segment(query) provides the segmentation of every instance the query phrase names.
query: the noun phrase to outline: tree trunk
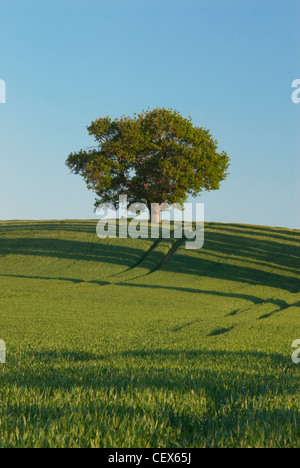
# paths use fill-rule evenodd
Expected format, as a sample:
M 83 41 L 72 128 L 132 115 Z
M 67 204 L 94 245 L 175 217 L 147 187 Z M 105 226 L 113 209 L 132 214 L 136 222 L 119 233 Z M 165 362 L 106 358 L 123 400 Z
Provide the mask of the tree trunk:
M 160 211 L 160 205 L 158 204 L 152 204 L 151 209 L 151 222 L 155 224 L 159 224 L 161 222 Z

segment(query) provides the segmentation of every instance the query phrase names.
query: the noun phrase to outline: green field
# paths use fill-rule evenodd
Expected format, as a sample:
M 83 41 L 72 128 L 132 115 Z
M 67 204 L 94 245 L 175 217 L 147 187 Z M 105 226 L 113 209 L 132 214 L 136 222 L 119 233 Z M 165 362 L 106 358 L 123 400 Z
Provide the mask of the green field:
M 51 221 L 47 222 L 0 222 L 0 337 L 7 345 L 7 363 L 0 365 L 0 447 L 300 447 L 299 387 L 300 365 L 291 363 L 292 342 L 300 337 L 300 231 L 248 225 L 210 223 L 206 225 L 204 247 L 199 250 L 186 250 L 183 243 L 164 261 L 175 242 L 166 240 L 98 239 L 95 233 L 96 221 Z

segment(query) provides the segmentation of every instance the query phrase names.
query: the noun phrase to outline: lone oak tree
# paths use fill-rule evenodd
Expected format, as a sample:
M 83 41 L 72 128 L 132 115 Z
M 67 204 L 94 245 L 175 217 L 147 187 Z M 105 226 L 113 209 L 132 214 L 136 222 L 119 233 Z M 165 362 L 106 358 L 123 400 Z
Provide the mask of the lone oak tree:
M 109 202 L 118 209 L 119 195 L 127 195 L 129 203 L 145 203 L 150 211 L 152 203 L 184 203 L 189 195 L 195 196 L 204 190 L 209 191 L 219 189 L 221 181 L 226 178 L 229 165 L 229 158 L 225 152 L 217 153 L 217 141 L 213 139 L 209 131 L 201 127 L 193 126 L 191 119 L 183 118 L 178 112 L 171 109 L 157 108 L 152 110 L 148 110 L 132 117 L 123 116 L 119 119 L 112 120 L 109 116 L 94 121 L 88 128 L 89 134 L 94 136 L 97 146 L 87 151 L 81 150 L 68 156 L 66 163 L 73 173 L 82 175 L 88 187 L 99 196 L 95 203 L 96 208 L 99 204 Z M 156 222 L 160 220 L 160 216 L 158 212 L 151 219 Z

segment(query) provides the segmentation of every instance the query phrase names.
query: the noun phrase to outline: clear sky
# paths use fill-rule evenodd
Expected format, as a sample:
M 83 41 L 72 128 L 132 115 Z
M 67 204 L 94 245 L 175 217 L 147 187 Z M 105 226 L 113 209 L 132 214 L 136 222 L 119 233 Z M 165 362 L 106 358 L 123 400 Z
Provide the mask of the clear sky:
M 7 104 L 0 104 L 0 219 L 89 219 L 97 216 L 93 212 L 94 197 L 79 176 L 70 175 L 64 161 L 69 153 L 94 144 L 85 127 L 100 116 L 130 115 L 148 107 L 163 107 L 176 109 L 186 116 L 192 116 L 194 124 L 208 128 L 219 143 L 219 149 L 227 152 L 231 158 L 230 175 L 218 191 L 203 194 L 198 201 L 205 203 L 206 220 L 300 228 L 300 137 L 300 105 L 292 102 L 292 81 L 300 77 L 300 0 L 8 0 L 0 0 L 0 79 L 5 80 L 7 88 Z

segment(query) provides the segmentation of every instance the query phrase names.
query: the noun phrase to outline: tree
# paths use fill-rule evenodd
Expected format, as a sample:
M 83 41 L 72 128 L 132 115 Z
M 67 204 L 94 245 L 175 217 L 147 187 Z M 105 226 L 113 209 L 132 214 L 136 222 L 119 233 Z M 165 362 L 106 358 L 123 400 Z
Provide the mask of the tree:
M 219 189 L 221 181 L 226 178 L 229 165 L 229 158 L 225 152 L 217 153 L 217 141 L 213 139 L 209 131 L 201 127 L 193 126 L 190 116 L 188 120 L 172 109 L 158 108 L 152 110 L 148 110 L 132 117 L 123 116 L 119 119 L 112 120 L 109 116 L 94 121 L 87 129 L 90 135 L 94 136 L 97 146 L 87 150 L 81 150 L 68 156 L 66 164 L 73 173 L 82 175 L 88 187 L 99 196 L 95 203 L 96 208 L 100 203 L 110 202 L 118 209 L 119 195 L 127 195 L 129 203 L 145 203 L 150 211 L 151 203 L 184 203 L 190 195 L 195 197 L 204 190 L 209 191 Z

